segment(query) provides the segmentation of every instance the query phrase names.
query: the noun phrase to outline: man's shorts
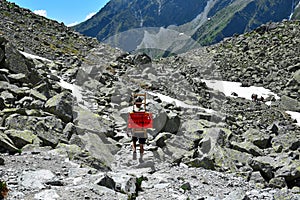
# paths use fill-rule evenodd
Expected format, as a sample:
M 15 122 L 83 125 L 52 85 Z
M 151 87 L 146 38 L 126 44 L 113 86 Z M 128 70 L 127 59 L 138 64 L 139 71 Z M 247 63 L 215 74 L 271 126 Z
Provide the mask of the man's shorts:
M 137 142 L 139 139 L 139 144 L 145 144 L 146 142 L 146 138 L 142 138 L 132 137 L 132 141 L 135 142 Z

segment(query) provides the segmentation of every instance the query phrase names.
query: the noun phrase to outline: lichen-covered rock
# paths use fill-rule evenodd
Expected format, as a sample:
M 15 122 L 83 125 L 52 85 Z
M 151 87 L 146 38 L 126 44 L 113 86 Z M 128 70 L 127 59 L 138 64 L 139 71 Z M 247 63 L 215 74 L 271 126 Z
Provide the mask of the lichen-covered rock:
M 242 143 L 234 142 L 235 141 L 231 142 L 232 148 L 239 151 L 244 152 L 246 152 L 253 155 L 254 156 L 262 156 L 264 154 L 263 151 L 253 144 L 249 142 L 240 142 Z
M 255 171 L 259 171 L 265 179 L 269 180 L 273 178 L 274 176 L 274 165 L 271 163 L 275 163 L 274 162 L 273 158 L 272 158 L 268 156 L 259 156 L 261 157 L 256 157 L 249 160 L 249 164 L 252 168 Z
M 13 154 L 19 152 L 19 150 L 14 144 L 12 140 L 5 134 L 1 131 L 0 132 L 0 152 L 3 153 L 9 152 L 9 153 Z
M 11 138 L 17 148 L 22 149 L 22 147 L 23 147 L 28 144 L 32 144 L 37 137 L 38 136 L 34 134 L 33 131 L 27 130 L 15 130 L 11 129 L 4 132 L 6 134 Z
M 250 129 L 244 133 L 243 136 L 246 140 L 252 143 L 258 147 L 262 149 L 264 149 L 270 146 L 270 142 L 271 138 L 270 134 L 262 132 L 262 131 L 255 129 Z

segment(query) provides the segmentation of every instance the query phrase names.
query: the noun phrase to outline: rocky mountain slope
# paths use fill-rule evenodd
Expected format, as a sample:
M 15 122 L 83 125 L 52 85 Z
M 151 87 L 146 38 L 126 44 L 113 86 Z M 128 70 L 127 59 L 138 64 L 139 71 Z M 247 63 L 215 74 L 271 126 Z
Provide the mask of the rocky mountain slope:
M 90 19 L 72 28 L 85 35 L 95 37 L 100 41 L 122 49 L 127 51 L 131 51 L 142 48 L 146 49 L 153 48 L 153 46 L 162 47 L 161 40 L 170 40 L 168 46 L 163 48 L 164 51 L 172 52 L 177 54 L 187 50 L 187 46 L 182 46 L 183 51 L 179 51 L 177 45 L 183 40 L 182 35 L 188 36 L 202 45 L 208 45 L 216 43 L 220 41 L 224 38 L 250 31 L 267 22 L 279 22 L 285 19 L 299 19 L 295 8 L 299 4 L 299 0 L 212 0 L 199 1 L 191 0 L 186 1 L 178 0 L 163 0 L 151 1 L 147 0 L 123 1 L 112 0 L 94 16 Z M 174 41 L 177 41 L 176 45 Z
M 143 54 L 134 55 L 113 49 L 94 40 L 73 32 L 61 24 L 38 16 L 5 1 L 1 1 L 0 70 L 0 179 L 6 181 L 10 190 L 8 199 L 16 200 L 25 199 L 192 199 L 300 199 L 299 182 L 300 173 L 299 164 L 299 146 L 300 128 L 286 111 L 299 111 L 298 81 L 299 61 L 298 47 L 299 35 L 299 21 L 293 21 L 265 25 L 252 32 L 229 39 L 217 45 L 192 51 L 178 56 L 154 60 Z M 131 109 L 130 97 L 133 92 L 147 92 L 148 108 L 154 117 L 154 129 L 150 130 L 144 155 L 134 154 L 131 149 L 130 140 L 126 132 L 128 113 Z M 207 86 L 201 79 L 237 80 L 243 82 L 243 86 L 258 85 L 266 87 L 277 93 L 281 99 L 276 99 L 270 96 L 265 100 L 272 100 L 270 106 L 262 102 L 254 102 L 244 98 L 228 96 Z M 65 54 L 63 49 L 73 49 Z M 277 60 L 279 56 L 283 58 L 281 63 Z M 248 60 L 254 60 L 245 65 Z M 50 38 L 53 43 L 46 41 Z

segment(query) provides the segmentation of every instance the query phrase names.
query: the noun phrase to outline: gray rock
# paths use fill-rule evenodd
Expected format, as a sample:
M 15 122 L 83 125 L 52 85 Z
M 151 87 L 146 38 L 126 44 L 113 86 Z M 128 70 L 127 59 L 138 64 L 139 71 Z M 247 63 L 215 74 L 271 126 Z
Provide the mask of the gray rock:
M 19 52 L 13 47 L 11 43 L 9 43 L 6 45 L 5 52 L 5 57 L 6 55 L 5 64 L 6 68 L 7 68 L 13 72 L 16 73 L 21 73 L 27 75 L 25 76 L 29 76 L 30 72 L 29 73 L 29 68 L 33 68 L 33 62 L 32 62 L 28 60 Z
M 102 136 L 113 137 L 115 136 L 115 133 L 112 128 L 113 127 L 113 123 L 109 120 L 103 117 L 88 110 L 78 107 L 74 107 L 74 120 L 73 120 L 75 125 L 77 126 L 77 130 L 84 130 L 96 133 Z
M 251 142 L 258 147 L 262 149 L 264 149 L 270 146 L 270 142 L 271 138 L 270 134 L 268 134 L 256 129 L 250 129 L 244 133 L 243 136 L 247 141 Z
M 142 177 L 138 178 L 132 175 L 129 175 L 121 173 L 111 173 L 111 176 L 113 180 L 114 180 L 116 184 L 114 189 L 119 192 L 125 193 L 129 195 L 136 194 L 138 188 L 136 187 L 141 187 L 142 182 L 144 177 Z M 141 182 L 139 183 L 140 185 L 138 186 L 138 180 L 139 178 Z
M 8 152 L 13 154 L 19 152 L 19 149 L 16 147 L 15 146 L 12 140 L 5 134 L 1 131 L 0 132 L 0 152 Z
M 274 177 L 274 166 L 271 164 L 275 162 L 274 161 L 273 158 L 266 156 L 259 156 L 261 157 L 256 157 L 249 160 L 249 164 L 252 168 L 255 171 L 259 171 L 266 179 L 270 179 Z
M 181 124 L 179 123 L 181 123 L 180 118 L 177 114 L 173 113 L 170 113 L 166 116 L 168 116 L 166 123 L 163 129 L 162 130 L 162 131 L 172 133 L 176 133 L 179 129 Z
M 237 200 L 250 200 L 250 199 L 247 194 L 243 191 L 239 190 L 235 191 L 230 192 L 230 194 L 225 197 L 224 200 L 234 200 L 232 199 Z
M 100 179 L 102 180 L 99 180 L 97 184 L 101 186 L 107 187 L 108 188 L 114 190 L 116 189 L 116 182 L 112 179 L 114 178 L 108 177 L 110 176 L 106 175 L 105 176 Z
M 0 96 L 1 96 L 6 104 L 12 104 L 15 100 L 16 99 L 14 95 L 10 92 L 6 91 L 2 91 L 4 92 L 1 92 Z
M 282 167 L 275 172 L 275 176 L 278 177 L 283 177 L 287 182 L 291 183 L 299 181 L 300 175 L 300 170 L 299 165 L 300 167 L 300 161 L 298 160 L 294 160 L 288 161 L 286 157 L 285 159 L 286 163 L 282 163 Z
M 261 156 L 263 155 L 263 151 L 253 144 L 249 142 L 243 142 L 239 143 L 234 141 L 232 143 L 231 141 L 232 148 L 239 151 L 244 152 L 246 152 L 253 155 L 254 156 Z
M 113 163 L 114 159 L 114 155 L 118 152 L 119 148 L 117 146 L 115 141 L 109 140 L 107 139 L 105 135 L 103 135 L 86 131 L 83 135 L 79 135 L 77 139 L 82 145 L 82 149 L 87 150 L 88 154 L 86 162 L 90 165 L 97 169 L 103 169 L 105 170 L 110 169 L 112 163 Z M 73 142 L 70 143 L 74 143 L 74 140 Z
M 251 176 L 249 181 L 252 182 L 257 183 L 264 184 L 266 183 L 265 179 L 264 179 L 259 171 L 255 171 L 251 173 Z
M 299 148 L 300 135 L 296 132 L 292 132 L 294 133 L 279 135 L 273 138 L 272 137 L 271 143 L 273 148 L 276 152 L 280 152 L 284 150 L 295 150 Z
M 17 82 L 25 83 L 29 83 L 29 79 L 28 78 L 25 74 L 20 73 L 18 74 L 9 74 L 8 77 L 10 79 Z
M 203 156 L 200 158 L 195 158 L 190 160 L 190 161 L 184 163 L 191 167 L 201 168 L 213 170 L 215 169 L 215 160 L 214 162 L 213 158 L 207 156 Z
M 56 191 L 57 190 L 51 189 L 48 189 L 44 190 L 34 195 L 34 200 L 48 199 L 49 200 L 56 200 L 60 198 L 60 197 Z
M 156 145 L 157 146 L 161 148 L 165 147 L 166 145 L 165 141 L 170 138 L 171 138 L 172 134 L 171 133 L 167 133 L 163 132 L 165 133 L 159 133 L 154 140 L 154 141 Z
M 55 147 L 59 143 L 62 138 L 64 139 L 63 134 L 63 129 L 65 125 L 64 124 L 61 119 L 59 119 L 54 116 L 48 116 L 50 117 L 40 118 L 38 119 L 41 120 L 37 122 L 35 127 L 35 131 L 36 133 L 43 142 L 43 145 L 48 146 Z
M 297 100 L 284 95 L 284 96 L 281 97 L 279 106 L 281 106 L 279 107 L 285 110 L 291 111 L 300 112 L 300 102 L 297 101 Z
M 71 121 L 73 118 L 72 106 L 73 102 L 72 94 L 69 92 L 62 92 L 62 93 L 55 96 L 51 98 L 47 101 L 45 105 L 45 109 L 49 112 L 56 115 L 60 118 L 65 122 L 67 123 Z
M 295 73 L 294 72 L 293 79 L 297 81 L 298 84 L 300 84 L 300 70 L 299 68 Z M 299 67 L 299 65 L 298 63 L 298 69 Z
M 269 186 L 273 188 L 282 188 L 286 187 L 287 184 L 286 183 L 284 178 L 282 177 L 274 177 L 276 178 L 272 178 L 269 182 Z
M 207 129 L 204 134 L 205 135 L 203 139 L 200 142 L 199 147 L 199 151 L 203 154 L 209 154 L 209 152 L 213 151 L 216 146 L 224 146 L 225 144 L 225 140 L 226 134 L 222 129 L 216 128 L 209 128 L 211 129 Z
M 19 130 L 15 130 L 11 129 L 10 130 L 6 130 L 4 133 L 8 135 L 10 137 L 17 148 L 22 149 L 25 145 L 30 144 L 32 144 L 37 137 L 33 132 L 34 131 L 26 130 L 22 130 L 24 131 Z
M 41 170 L 31 171 L 27 171 L 29 172 L 24 171 L 21 177 L 21 183 L 24 187 L 34 189 L 45 189 L 46 187 L 45 183 L 50 180 L 52 180 L 55 176 L 50 170 L 42 169 Z
M 68 140 L 66 141 L 71 140 L 69 139 L 73 136 L 72 135 L 77 133 L 76 127 L 73 123 L 69 122 L 65 127 L 63 131 L 63 133 L 64 137 Z
M 48 100 L 47 97 L 43 94 L 34 89 L 32 89 L 29 91 L 29 95 L 34 97 L 35 99 L 44 101 L 44 102 Z

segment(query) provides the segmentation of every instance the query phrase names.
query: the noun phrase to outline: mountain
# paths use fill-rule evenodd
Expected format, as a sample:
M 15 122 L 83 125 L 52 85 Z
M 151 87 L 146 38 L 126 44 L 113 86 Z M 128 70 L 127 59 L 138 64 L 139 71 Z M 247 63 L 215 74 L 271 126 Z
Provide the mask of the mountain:
M 71 200 L 94 199 L 108 200 L 115 199 L 272 199 L 299 199 L 300 175 L 300 137 L 299 111 L 300 105 L 299 92 L 300 76 L 299 61 L 300 21 L 294 20 L 265 24 L 247 33 L 228 38 L 215 45 L 194 49 L 183 54 L 153 60 L 145 53 L 132 54 L 118 50 L 78 33 L 58 22 L 44 18 L 6 1 L 0 1 L 0 200 L 4 196 L 3 185 L 8 187 L 8 199 L 62 199 Z M 152 113 L 154 128 L 147 130 L 147 140 L 144 154 L 134 153 L 131 144 L 131 131 L 128 127 L 128 116 L 132 109 L 132 93 L 146 93 L 147 111 Z
M 128 1 L 112 0 L 94 16 L 90 19 L 72 28 L 87 36 L 95 37 L 100 41 L 105 42 L 130 52 L 139 49 L 158 49 L 177 54 L 191 49 L 191 42 L 197 42 L 200 44 L 194 46 L 214 44 L 220 41 L 224 38 L 250 31 L 267 22 L 278 22 L 291 17 L 297 20 L 297 11 L 292 17 L 292 14 L 299 0 L 205 0 L 201 1 L 193 0 L 156 0 L 138 0 Z M 188 37 L 183 39 L 183 35 Z M 188 45 L 181 45 L 185 43 Z

